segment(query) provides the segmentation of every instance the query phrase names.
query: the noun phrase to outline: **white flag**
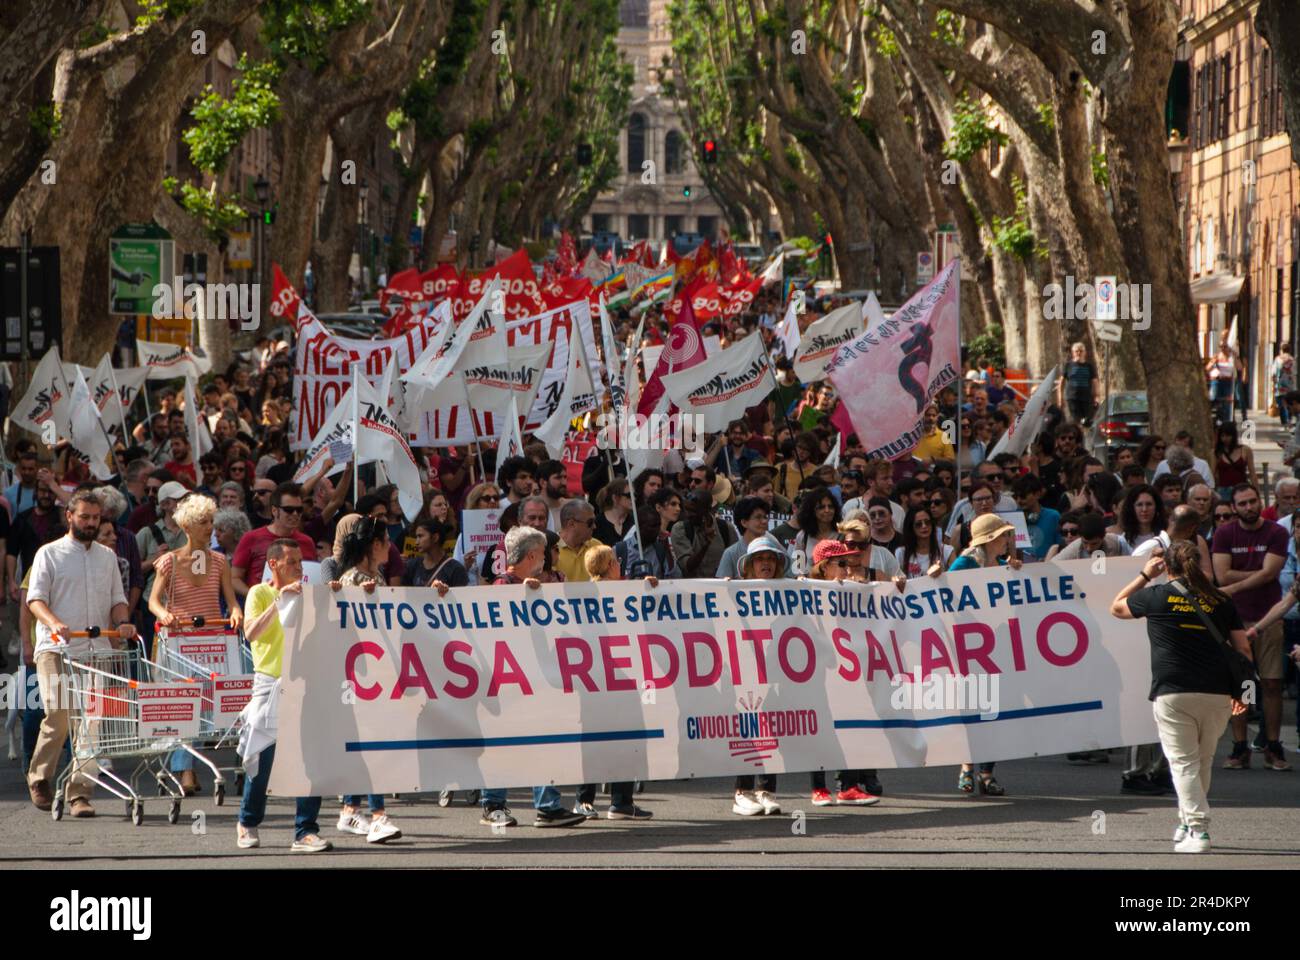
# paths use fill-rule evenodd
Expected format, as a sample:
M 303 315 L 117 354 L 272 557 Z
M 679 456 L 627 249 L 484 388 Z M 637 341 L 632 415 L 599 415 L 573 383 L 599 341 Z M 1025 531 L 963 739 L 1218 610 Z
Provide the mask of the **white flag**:
M 147 380 L 168 380 L 189 375 L 196 379 L 212 370 L 211 360 L 200 350 L 193 351 L 186 347 L 174 344 L 151 342 L 137 339 L 137 355 L 141 366 L 148 367 Z
M 106 465 L 113 454 L 99 419 L 98 412 L 92 401 L 90 391 L 85 378 L 78 369 L 70 400 L 71 421 L 69 441 L 74 448 L 88 458 L 90 470 L 98 480 L 108 481 L 115 472 Z
M 760 331 L 755 331 L 739 343 L 685 370 L 662 378 L 665 394 L 686 414 L 701 416 L 703 432 L 710 433 L 724 430 L 730 422 L 740 418 L 746 410 L 762 402 L 777 387 Z
M 838 469 L 840 462 L 842 435 L 837 432 L 834 445 L 822 466 L 829 466 Z
M 470 313 L 455 331 L 450 343 L 443 348 L 450 325 L 443 326 L 438 335 L 412 363 L 411 369 L 400 376 L 404 382 L 417 384 L 428 389 L 436 388 L 456 366 L 472 341 L 477 340 L 482 345 L 480 349 L 490 352 L 495 350 L 496 339 L 495 324 L 489 315 L 486 328 L 481 322 L 492 303 L 493 296 L 500 286 L 500 278 L 494 278 L 484 287 L 483 295 Z
M 524 449 L 519 427 L 519 406 L 513 393 L 508 399 L 507 405 L 504 413 L 496 461 L 499 464 L 511 457 L 523 455 Z
M 794 366 L 795 373 L 804 384 L 822 379 L 826 368 L 830 363 L 841 346 L 856 339 L 863 332 L 862 307 L 855 302 L 836 309 L 815 321 L 803 332 Z
M 112 368 L 113 379 L 118 393 L 121 409 L 124 414 L 128 412 L 146 381 L 150 368 L 142 367 Z
M 784 251 L 781 251 L 768 265 L 762 272 L 759 278 L 762 282 L 760 289 L 766 287 L 770 284 L 778 282 L 781 280 L 783 273 L 783 267 Z
M 418 465 L 402 430 L 387 408 L 387 404 L 364 377 L 357 377 L 352 392 L 356 393 L 357 427 L 355 454 L 357 463 L 381 462 L 389 480 L 397 486 L 400 505 L 407 520 L 413 521 L 424 505 Z
M 356 394 L 350 387 L 330 413 L 304 452 L 303 459 L 293 478 L 294 482 L 301 483 L 318 473 L 324 460 L 331 457 L 336 461 L 329 471 L 330 475 L 341 472 L 351 459 L 350 453 L 346 460 L 336 456 L 331 451 L 350 450 L 354 448 L 354 431 Z
M 1047 408 L 1053 397 L 1058 368 L 1054 367 L 1034 391 L 1015 421 L 1001 437 L 987 458 L 991 460 L 995 456 L 1001 453 L 1009 453 L 1021 456 L 1029 447 L 1046 421 Z
M 862 303 L 862 318 L 866 325 L 873 328 L 885 322 L 885 316 L 874 291 L 870 291 L 867 297 Z
M 214 448 L 214 443 L 209 433 L 206 418 L 199 416 L 199 405 L 197 384 L 194 378 L 187 376 L 185 385 L 184 410 L 187 433 L 189 438 L 192 459 L 197 468 L 199 459 Z M 202 471 L 198 469 L 198 475 L 202 477 Z
M 570 421 L 596 408 L 597 402 L 591 374 L 586 361 L 585 350 L 575 347 L 571 344 L 569 352 L 568 371 L 559 403 L 548 419 L 534 432 L 534 436 L 545 442 L 553 458 L 559 460 L 563 455 L 565 437 L 569 429 Z
M 775 331 L 777 340 L 782 344 L 785 356 L 793 359 L 797 352 L 800 340 L 800 334 L 794 298 L 791 298 L 785 316 Z
M 44 425 L 51 422 L 53 435 L 47 442 L 53 444 L 59 436 L 66 436 L 69 432 L 69 416 L 70 388 L 64 374 L 57 343 L 46 352 L 37 365 L 26 392 L 13 408 L 9 418 L 13 423 L 35 433 L 49 435 L 52 431 Z

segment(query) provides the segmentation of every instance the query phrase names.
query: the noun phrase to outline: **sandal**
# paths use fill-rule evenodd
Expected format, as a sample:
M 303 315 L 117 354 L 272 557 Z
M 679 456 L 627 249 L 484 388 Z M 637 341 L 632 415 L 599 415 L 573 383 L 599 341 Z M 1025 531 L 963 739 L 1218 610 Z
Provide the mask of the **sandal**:
M 959 791 L 966 794 L 972 794 L 974 791 L 974 783 L 971 771 L 963 770 L 959 774 L 958 787 Z
M 1005 789 L 992 776 L 986 777 L 981 776 L 979 780 L 979 788 L 981 794 L 991 796 L 1005 796 Z

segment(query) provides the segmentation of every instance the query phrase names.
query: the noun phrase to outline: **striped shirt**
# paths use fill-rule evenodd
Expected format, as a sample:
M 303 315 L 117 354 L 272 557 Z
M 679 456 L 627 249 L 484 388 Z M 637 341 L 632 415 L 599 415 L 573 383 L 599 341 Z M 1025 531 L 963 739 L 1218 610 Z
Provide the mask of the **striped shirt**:
M 221 583 L 227 559 L 223 554 L 208 551 L 203 554 L 207 572 L 196 585 L 188 578 L 192 570 L 204 568 L 196 566 L 195 560 L 198 554 L 192 556 L 189 564 L 182 563 L 180 569 L 176 568 L 176 552 L 168 552 L 157 564 L 158 572 L 167 578 L 166 610 L 185 620 L 198 616 L 208 619 L 221 619 Z

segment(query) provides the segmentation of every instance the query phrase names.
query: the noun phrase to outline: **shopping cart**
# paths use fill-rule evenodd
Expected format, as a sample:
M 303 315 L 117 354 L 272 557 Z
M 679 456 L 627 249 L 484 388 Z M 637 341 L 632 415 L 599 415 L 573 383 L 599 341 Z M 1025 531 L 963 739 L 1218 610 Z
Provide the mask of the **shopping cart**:
M 135 644 L 123 649 L 92 649 L 75 655 L 64 649 L 56 703 L 66 703 L 70 716 L 71 760 L 56 780 L 52 810 L 53 820 L 62 820 L 66 784 L 79 775 L 125 802 L 127 816 L 140 826 L 146 797 L 141 785 L 150 777 L 158 783 L 158 797 L 169 802 L 168 822 L 175 824 L 179 819 L 184 792 L 165 762 L 175 749 L 185 749 L 207 764 L 207 760 L 187 745 L 187 732 L 180 727 L 182 714 L 198 715 L 202 690 L 194 680 L 144 658 Z M 69 631 L 62 639 L 120 639 L 120 632 L 93 627 L 83 631 Z M 115 760 L 136 760 L 129 774 L 121 775 L 113 768 Z
M 213 801 L 219 806 L 224 803 L 228 772 L 235 779 L 235 793 L 241 792 L 244 775 L 237 752 L 240 713 L 231 706 L 241 707 L 251 695 L 253 672 L 251 650 L 239 631 L 231 630 L 230 619 L 209 620 L 203 617 L 192 617 L 186 626 L 160 627 L 156 636 L 155 655 L 159 664 L 172 673 L 194 680 L 203 685 L 199 737 L 190 741 L 214 775 Z M 232 759 L 224 766 L 206 755 L 227 751 Z

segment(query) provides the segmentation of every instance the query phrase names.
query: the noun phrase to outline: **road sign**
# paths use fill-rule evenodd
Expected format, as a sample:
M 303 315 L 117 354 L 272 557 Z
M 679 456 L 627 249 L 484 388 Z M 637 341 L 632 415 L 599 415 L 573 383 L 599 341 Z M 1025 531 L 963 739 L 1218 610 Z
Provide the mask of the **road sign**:
M 930 251 L 917 252 L 916 284 L 920 286 L 930 282 L 933 278 L 934 274 L 934 256 Z
M 22 293 L 22 252 L 20 247 L 0 247 L 0 357 L 6 360 L 40 359 L 51 345 L 62 340 L 59 247 L 32 247 L 27 250 L 26 278 L 27 290 L 26 317 L 23 316 Z
M 1094 278 L 1094 311 L 1093 320 L 1099 322 L 1117 320 L 1116 278 L 1112 276 L 1099 276 Z
M 229 244 L 227 250 L 227 264 L 230 269 L 251 269 L 253 265 L 253 233 L 246 231 L 234 231 L 229 234 Z

